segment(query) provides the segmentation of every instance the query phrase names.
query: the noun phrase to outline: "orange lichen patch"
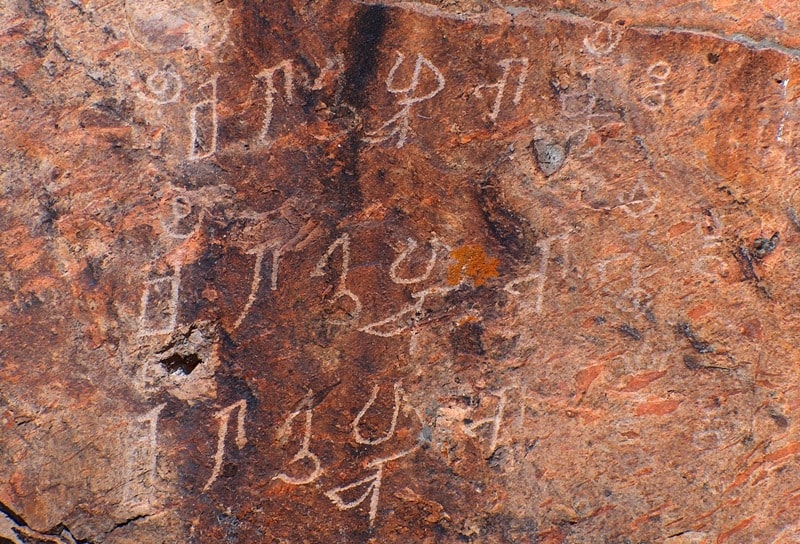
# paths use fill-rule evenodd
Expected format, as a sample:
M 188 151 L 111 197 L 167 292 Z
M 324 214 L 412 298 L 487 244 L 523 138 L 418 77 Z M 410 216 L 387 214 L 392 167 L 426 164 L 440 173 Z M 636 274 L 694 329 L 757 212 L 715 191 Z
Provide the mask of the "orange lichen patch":
M 451 251 L 450 257 L 457 262 L 449 267 L 447 275 L 447 283 L 450 285 L 457 285 L 465 278 L 470 279 L 476 287 L 484 284 L 488 279 L 500 276 L 497 268 L 499 264 L 499 260 L 495 258 L 488 258 L 483 248 L 478 245 L 466 245 Z
M 617 508 L 616 505 L 609 504 L 604 506 L 603 506 L 596 509 L 587 515 L 584 519 L 588 519 L 593 518 L 606 513 L 613 510 Z
M 85 217 L 81 216 L 66 216 L 63 220 L 59 220 L 59 230 L 67 243 L 74 246 L 87 244 L 87 241 L 91 241 L 96 244 L 100 242 L 110 243 L 113 239 L 114 235 L 112 228 L 108 224 Z M 103 197 L 101 195 L 91 196 L 87 196 L 87 200 L 91 201 L 92 205 L 97 205 Z
M 639 404 L 636 408 L 635 413 L 637 416 L 648 415 L 663 415 L 668 414 L 676 410 L 681 403 L 681 401 L 675 400 L 658 400 L 656 401 L 649 401 Z
M 8 261 L 11 262 L 15 270 L 22 271 L 30 269 L 38 260 L 41 255 L 41 253 L 29 245 L 25 245 L 8 252 Z
M 28 491 L 27 486 L 29 479 L 25 477 L 23 471 L 16 470 L 18 471 L 13 472 L 9 479 L 8 483 L 10 484 L 14 494 L 18 496 L 25 496 Z M 6 500 L 6 497 L 4 493 L 3 499 Z
M 777 513 L 781 513 L 789 511 L 800 506 L 800 495 L 796 494 L 792 494 L 788 499 L 784 499 L 784 504 L 788 507 L 783 509 Z
M 6 410 L 0 417 L 0 423 L 5 430 L 13 429 L 16 425 L 14 414 L 11 410 Z
M 422 512 L 428 515 L 423 519 L 428 523 L 437 523 L 444 519 L 451 519 L 441 504 L 433 500 L 427 499 L 414 491 L 408 487 L 406 487 L 394 496 L 406 502 L 420 505 Z
M 16 70 L 16 75 L 21 78 L 25 78 L 29 77 L 41 68 L 41 63 L 37 58 L 37 60 L 30 62 L 25 63 Z
M 88 348 L 93 350 L 102 346 L 107 339 L 107 335 L 102 332 L 97 324 L 93 323 L 86 328 L 84 332 L 84 338 L 86 339 Z
M 623 392 L 631 392 L 639 390 L 645 387 L 654 381 L 662 377 L 666 374 L 666 370 L 659 371 L 652 371 L 639 374 L 630 377 L 625 386 L 619 390 Z
M 388 209 L 381 203 L 374 203 L 359 213 L 356 217 L 356 221 L 380 221 L 384 220 Z
M 567 418 L 579 420 L 583 424 L 590 424 L 596 421 L 604 419 L 608 416 L 608 411 L 601 409 L 596 409 L 575 407 L 573 402 L 570 407 L 563 407 L 563 413 Z
M 756 486 L 762 481 L 769 477 L 769 473 L 766 471 L 760 471 L 753 479 L 750 483 L 751 486 Z
M 482 140 L 497 141 L 517 132 L 522 127 L 526 124 L 526 120 L 522 118 L 517 120 L 513 120 L 503 124 L 502 130 L 486 130 L 480 129 L 462 133 L 460 132 L 449 140 L 450 146 L 463 145 L 476 140 Z
M 99 54 L 100 58 L 105 58 L 110 56 L 119 51 L 127 48 L 131 45 L 130 41 L 126 40 L 120 40 L 109 47 L 102 50 Z

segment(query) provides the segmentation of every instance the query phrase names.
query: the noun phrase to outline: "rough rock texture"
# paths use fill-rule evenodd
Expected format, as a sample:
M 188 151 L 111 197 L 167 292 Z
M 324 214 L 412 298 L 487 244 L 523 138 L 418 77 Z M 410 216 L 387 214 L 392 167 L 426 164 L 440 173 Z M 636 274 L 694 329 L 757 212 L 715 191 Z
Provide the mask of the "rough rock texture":
M 185 0 L 0 0 L 0 543 L 518 542 L 543 543 L 794 543 L 800 541 L 798 285 L 800 265 L 800 193 L 798 188 L 800 11 L 792 0 L 626 1 L 463 0 L 418 2 Z

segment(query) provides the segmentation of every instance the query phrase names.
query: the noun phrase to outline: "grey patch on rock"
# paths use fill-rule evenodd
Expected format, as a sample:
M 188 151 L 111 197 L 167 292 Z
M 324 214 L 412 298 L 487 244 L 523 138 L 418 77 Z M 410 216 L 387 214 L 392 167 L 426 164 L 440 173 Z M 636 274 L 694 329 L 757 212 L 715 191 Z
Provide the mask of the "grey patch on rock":
M 540 139 L 533 142 L 533 151 L 539 168 L 544 175 L 548 177 L 561 169 L 566 159 L 568 150 L 565 146 L 555 142 Z

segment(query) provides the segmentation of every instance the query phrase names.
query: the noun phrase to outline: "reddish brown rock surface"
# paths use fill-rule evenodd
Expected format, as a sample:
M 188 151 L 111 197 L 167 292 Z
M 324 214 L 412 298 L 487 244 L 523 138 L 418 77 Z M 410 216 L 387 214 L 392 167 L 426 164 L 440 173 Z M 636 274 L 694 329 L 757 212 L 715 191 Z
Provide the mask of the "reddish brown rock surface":
M 0 542 L 181 543 L 185 542 L 788 543 L 800 541 L 798 342 L 800 206 L 797 172 L 800 12 L 790 0 L 682 2 L 537 1 L 335 2 L 0 0 Z

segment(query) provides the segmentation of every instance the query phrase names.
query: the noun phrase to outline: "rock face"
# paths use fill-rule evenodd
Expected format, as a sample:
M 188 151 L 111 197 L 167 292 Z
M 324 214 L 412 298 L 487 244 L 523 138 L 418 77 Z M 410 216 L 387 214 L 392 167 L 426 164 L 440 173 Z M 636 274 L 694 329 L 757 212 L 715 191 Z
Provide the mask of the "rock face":
M 800 540 L 798 346 L 800 199 L 798 187 L 800 12 L 791 0 L 682 2 L 642 1 L 420 1 L 0 0 L 0 543 L 100 543 L 269 542 L 792 543 Z

